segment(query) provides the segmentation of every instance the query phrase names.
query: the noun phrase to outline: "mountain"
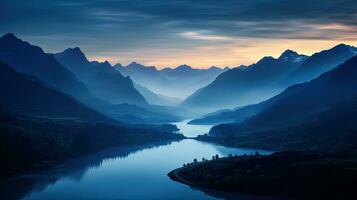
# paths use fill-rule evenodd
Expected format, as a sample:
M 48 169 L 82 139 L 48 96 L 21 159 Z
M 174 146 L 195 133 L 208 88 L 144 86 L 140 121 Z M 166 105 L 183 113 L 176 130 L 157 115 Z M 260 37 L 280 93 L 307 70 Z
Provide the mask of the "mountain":
M 183 101 L 183 106 L 199 109 L 211 111 L 245 105 L 258 102 L 274 95 L 286 88 L 287 86 L 283 81 L 303 63 L 308 57 L 304 55 L 300 55 L 295 52 L 290 50 L 285 50 L 278 59 L 271 57 L 264 57 L 258 62 L 246 68 L 240 67 L 229 70 L 221 74 L 210 84 L 198 90 L 193 94 Z
M 345 62 L 348 59 L 356 55 L 357 55 L 357 48 L 355 47 L 343 44 L 340 44 L 330 49 L 326 50 L 314 54 L 310 57 L 303 63 L 301 65 L 289 78 L 293 83 L 303 82 L 308 81 L 317 77 L 321 74 L 330 70 Z
M 273 146 L 276 145 L 276 148 L 286 148 L 290 147 L 301 148 L 320 148 L 328 143 L 320 144 L 315 141 L 323 140 L 333 142 L 329 139 L 338 137 L 344 134 L 348 134 L 355 132 L 357 119 L 355 109 L 357 93 L 357 56 L 354 56 L 341 65 L 311 81 L 301 84 L 293 85 L 278 95 L 264 102 L 265 106 L 255 115 L 241 123 L 225 124 L 213 127 L 209 133 L 211 136 L 228 138 L 230 137 L 239 138 L 240 144 L 263 146 L 264 144 Z M 338 117 L 343 117 L 345 112 L 349 119 L 339 121 Z M 331 116 L 327 119 L 326 120 L 326 116 Z M 349 138 L 355 136 L 349 135 Z M 320 132 L 323 130 L 327 132 Z
M 91 88 L 97 91 L 102 98 L 129 97 L 123 101 L 134 103 L 130 98 L 134 96 L 137 103 L 146 108 L 140 108 L 126 103 L 122 104 L 111 104 L 106 101 L 96 97 L 89 91 L 87 86 L 77 79 L 73 73 L 56 60 L 53 54 L 46 54 L 40 47 L 34 46 L 27 42 L 21 40 L 12 34 L 7 34 L 0 38 L 0 61 L 8 64 L 17 71 L 30 75 L 33 79 L 37 79 L 59 90 L 64 93 L 74 97 L 82 103 L 97 111 L 117 120 L 134 123 L 159 123 L 177 121 L 179 118 L 173 113 L 171 108 L 165 109 L 161 108 L 157 112 L 157 107 L 148 105 L 146 101 L 134 87 L 132 82 L 129 78 L 121 76 L 117 71 L 112 68 L 108 62 L 101 63 L 97 62 L 92 62 L 88 64 L 87 60 L 79 48 L 70 49 L 65 56 L 73 55 L 69 60 L 75 62 L 75 72 L 82 75 L 81 78 L 88 77 L 88 81 L 99 83 Z M 106 97 L 105 95 L 117 91 L 122 91 L 124 95 L 118 94 L 114 94 L 117 96 L 110 96 Z M 104 91 L 98 91 L 100 87 L 110 84 L 116 84 L 109 88 L 100 88 Z M 94 78 L 90 74 L 95 74 Z M 88 85 L 92 86 L 93 82 Z M 122 86 L 125 88 L 120 90 Z M 90 69 L 83 68 L 87 67 Z
M 128 65 L 124 67 L 120 64 L 118 64 L 114 65 L 114 68 L 119 71 L 119 72 L 125 76 L 130 76 L 134 81 L 135 82 L 141 85 L 147 86 L 151 84 L 156 84 L 164 82 L 164 78 L 157 69 L 153 66 L 145 66 L 141 64 L 134 62 L 133 62 Z
M 118 71 L 124 75 L 129 76 L 137 83 L 158 94 L 162 94 L 169 97 L 180 98 L 184 98 L 191 94 L 196 90 L 201 87 L 209 83 L 222 72 L 227 70 L 227 68 L 223 69 L 216 67 L 212 67 L 208 69 L 195 69 L 187 65 L 182 65 L 175 68 L 165 68 L 161 70 L 156 69 L 154 66 L 145 66 L 138 63 L 134 62 L 125 67 L 120 64 L 114 66 Z
M 44 52 L 40 47 L 31 45 L 30 43 L 21 40 L 14 35 L 9 32 L 0 38 L 0 61 L 8 64 L 12 67 L 17 71 L 31 75 L 43 81 L 52 86 L 53 86 L 66 93 L 74 96 L 79 99 L 86 99 L 90 95 L 86 87 L 69 71 L 58 62 L 54 59 L 53 55 L 49 55 Z
M 172 97 L 168 97 L 164 95 L 160 94 L 157 94 L 142 86 L 138 84 L 134 84 L 134 87 L 142 94 L 149 104 L 155 105 L 170 106 L 176 106 L 180 104 L 182 100 Z
M 101 99 L 103 99 L 111 103 L 103 103 L 100 105 L 94 105 L 94 107 L 112 118 L 125 123 L 145 124 L 150 123 L 166 123 L 175 121 L 179 121 L 181 117 L 176 115 L 176 110 L 169 108 L 158 107 L 154 105 L 149 105 L 140 92 L 136 89 L 134 84 L 130 77 L 125 77 L 107 62 L 103 62 L 103 63 L 95 61 L 89 62 L 84 53 L 78 48 L 70 48 L 62 52 L 54 55 L 59 61 L 76 75 L 79 79 L 83 81 L 92 93 Z M 157 102 L 149 102 L 155 104 Z
M 94 95 L 99 98 L 107 101 L 114 104 L 126 103 L 140 105 L 147 105 L 147 103 L 143 96 L 135 89 L 133 83 L 129 77 L 124 77 L 107 62 L 102 63 L 98 62 L 89 62 L 84 53 L 77 47 L 75 48 L 70 48 L 60 53 L 54 54 L 55 58 L 64 66 L 74 74 L 79 80 L 83 82 Z
M 175 126 L 165 125 L 134 125 L 122 124 L 91 109 L 82 104 L 73 97 L 64 93 L 33 76 L 15 71 L 12 67 L 0 61 L 0 89 L 1 93 L 0 98 L 0 163 L 2 167 L 0 174 L 0 179 L 21 173 L 27 170 L 32 170 L 42 168 L 46 168 L 62 162 L 66 159 L 85 154 L 101 150 L 108 147 L 113 147 L 143 144 L 156 141 L 170 141 L 184 138 L 180 135 L 176 134 L 172 134 L 175 130 Z M 127 110 L 129 106 L 124 106 Z M 131 113 L 134 110 L 130 108 Z
M 261 104 L 255 104 L 236 108 L 231 110 L 229 109 L 220 110 L 215 112 L 204 115 L 199 118 L 190 121 L 189 124 L 193 124 L 197 125 L 201 124 L 208 125 L 215 125 L 223 123 L 234 123 L 232 122 L 238 123 L 243 121 L 248 118 L 253 116 L 263 109 L 265 105 L 264 103 L 259 103 Z
M 20 115 L 23 115 L 40 120 L 67 120 L 83 122 L 115 122 L 112 120 L 83 105 L 71 96 L 65 94 L 53 87 L 31 76 L 17 72 L 7 64 L 0 62 L 0 90 L 2 91 L 0 97 L 0 108 L 7 110 Z

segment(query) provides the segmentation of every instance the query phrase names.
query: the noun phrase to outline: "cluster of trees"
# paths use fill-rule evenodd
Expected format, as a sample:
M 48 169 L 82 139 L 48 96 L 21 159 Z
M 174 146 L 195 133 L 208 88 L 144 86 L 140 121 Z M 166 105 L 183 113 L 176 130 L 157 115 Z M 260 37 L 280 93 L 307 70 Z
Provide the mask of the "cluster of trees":
M 197 158 L 195 158 L 192 160 L 194 161 L 186 164 L 183 164 L 183 167 L 190 166 L 194 164 L 200 163 L 199 162 Z M 228 156 L 229 158 L 234 157 L 248 157 L 247 153 L 240 156 L 236 154 L 234 155 L 230 153 L 229 155 L 228 153 Z M 261 156 L 259 152 L 257 150 L 253 155 L 253 153 L 250 155 L 248 156 L 254 157 Z M 220 158 L 218 154 L 212 156 L 212 160 L 218 160 Z M 203 157 L 201 161 L 201 162 L 205 162 L 210 161 L 204 157 Z
M 194 161 L 186 164 L 183 164 L 183 167 L 189 166 L 195 164 L 199 163 L 198 159 L 196 158 L 195 158 L 192 160 Z M 212 160 L 214 160 L 219 159 L 219 155 L 217 154 L 213 156 L 212 155 Z M 204 157 L 203 157 L 201 161 L 201 162 L 205 162 L 210 161 Z
M 354 197 L 357 193 L 354 187 L 357 182 L 357 150 L 347 152 L 343 152 L 331 154 L 326 154 L 309 151 L 303 152 L 296 152 L 292 151 L 286 152 L 280 152 L 265 156 L 258 153 L 252 155 L 232 156 L 224 159 L 220 159 L 203 163 L 199 165 L 193 165 L 183 169 L 178 172 L 180 177 L 194 184 L 199 187 L 206 187 L 223 190 L 261 194 L 305 198 L 320 198 L 325 197 L 329 199 L 348 199 L 353 193 Z

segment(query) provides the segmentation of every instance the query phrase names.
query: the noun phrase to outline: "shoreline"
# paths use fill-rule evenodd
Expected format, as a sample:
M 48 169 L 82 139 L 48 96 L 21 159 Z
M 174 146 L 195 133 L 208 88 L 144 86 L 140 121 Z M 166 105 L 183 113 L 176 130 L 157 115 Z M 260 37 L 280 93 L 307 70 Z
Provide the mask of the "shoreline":
M 9 171 L 5 174 L 4 172 L 4 176 L 0 176 L 0 183 L 2 183 L 17 177 L 20 176 L 25 176 L 30 174 L 34 174 L 53 169 L 61 168 L 66 167 L 68 162 L 72 160 L 76 159 L 90 155 L 99 154 L 108 151 L 112 149 L 128 147 L 134 147 L 148 145 L 154 145 L 158 143 L 164 143 L 171 142 L 180 141 L 187 138 L 173 138 L 171 139 L 157 140 L 153 140 L 153 141 L 135 144 L 129 144 L 114 146 L 109 146 L 98 150 L 75 155 L 71 155 L 67 157 L 60 160 L 49 160 L 39 164 L 33 168 Z
M 346 198 L 357 195 L 357 191 L 350 186 L 357 184 L 357 151 L 353 151 L 345 153 L 333 153 L 335 154 L 307 151 L 285 151 L 274 153 L 270 155 L 237 156 L 227 157 L 205 161 L 174 169 L 167 174 L 171 180 L 196 188 L 202 191 L 207 190 L 212 190 L 237 194 L 242 193 L 256 195 L 270 196 L 278 198 L 311 198 L 324 197 L 334 199 Z M 279 162 L 279 167 L 275 164 Z

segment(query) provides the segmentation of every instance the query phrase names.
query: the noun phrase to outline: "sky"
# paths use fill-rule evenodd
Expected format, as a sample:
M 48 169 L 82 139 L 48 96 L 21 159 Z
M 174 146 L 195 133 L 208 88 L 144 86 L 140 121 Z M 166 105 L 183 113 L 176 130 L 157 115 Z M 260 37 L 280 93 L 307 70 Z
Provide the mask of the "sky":
M 186 64 L 199 68 L 206 68 L 212 66 L 235 66 L 254 63 L 264 56 L 272 56 L 277 57 L 286 49 L 291 49 L 303 54 L 309 55 L 315 52 L 330 48 L 340 43 L 357 45 L 357 0 L 351 0 L 177 0 L 29 0 L 0 0 L 0 34 L 11 32 L 23 39 L 40 46 L 46 51 L 52 53 L 62 51 L 69 47 L 80 47 L 90 59 L 102 61 L 107 60 L 113 64 L 118 63 L 125 65 L 133 61 L 139 62 L 147 65 L 154 65 L 160 68 L 177 66 L 181 64 Z

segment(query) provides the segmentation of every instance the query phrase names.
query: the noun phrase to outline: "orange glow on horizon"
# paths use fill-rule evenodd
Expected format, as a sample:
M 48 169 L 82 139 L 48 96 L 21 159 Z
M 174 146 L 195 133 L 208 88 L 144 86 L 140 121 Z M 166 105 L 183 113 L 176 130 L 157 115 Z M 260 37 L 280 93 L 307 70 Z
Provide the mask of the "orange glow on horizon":
M 190 65 L 195 68 L 208 68 L 212 66 L 223 67 L 227 66 L 234 67 L 241 65 L 248 65 L 256 62 L 265 56 L 269 56 L 278 57 L 284 50 L 289 49 L 296 51 L 300 54 L 311 55 L 316 52 L 331 48 L 341 43 L 352 45 L 357 44 L 357 40 L 322 40 L 300 39 L 268 39 L 246 38 L 245 39 L 233 40 L 229 43 L 225 43 L 217 45 L 209 45 L 196 47 L 189 49 L 167 49 L 163 50 L 155 49 L 141 49 L 137 51 L 123 52 L 106 52 L 101 55 L 89 55 L 90 60 L 104 61 L 108 61 L 113 64 L 120 63 L 126 65 L 134 61 L 147 66 L 156 66 L 157 68 L 174 67 L 184 64 Z

